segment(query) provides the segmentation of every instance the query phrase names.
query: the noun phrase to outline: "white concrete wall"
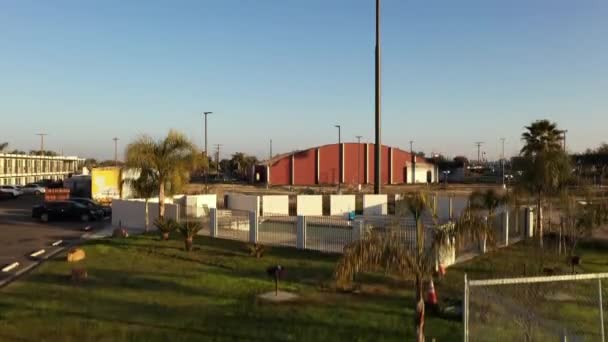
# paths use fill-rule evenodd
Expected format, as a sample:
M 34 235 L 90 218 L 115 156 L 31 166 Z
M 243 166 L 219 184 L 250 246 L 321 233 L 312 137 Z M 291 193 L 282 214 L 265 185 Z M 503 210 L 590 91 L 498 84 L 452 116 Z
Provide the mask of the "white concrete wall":
M 184 197 L 181 204 L 186 206 L 188 215 L 197 217 L 206 216 L 207 212 L 205 208 L 209 209 L 216 208 L 217 204 L 217 194 L 203 194 L 201 195 L 188 195 Z
M 355 210 L 355 195 L 330 195 L 330 215 L 343 215 L 347 213 Z
M 289 215 L 289 199 L 288 195 L 266 195 L 262 197 L 262 211 L 261 215 Z
M 259 196 L 243 195 L 244 194 L 227 193 L 228 199 L 228 209 L 237 210 L 254 211 L 259 214 L 260 209 L 259 200 Z
M 388 211 L 388 198 L 386 194 L 382 195 L 363 195 L 363 214 L 367 216 L 368 215 L 376 216 L 381 215 L 387 215 Z
M 297 211 L 297 215 L 308 216 L 323 216 L 323 206 L 322 195 L 301 195 L 296 197 Z
M 124 200 L 116 199 L 112 201 L 112 225 L 117 226 L 122 225 L 122 227 L 131 228 L 144 228 L 145 224 L 145 201 L 141 199 Z M 177 204 L 165 203 L 165 218 L 179 219 L 179 208 Z M 149 220 L 150 228 L 153 228 L 153 222 L 158 216 L 158 202 L 148 202 Z

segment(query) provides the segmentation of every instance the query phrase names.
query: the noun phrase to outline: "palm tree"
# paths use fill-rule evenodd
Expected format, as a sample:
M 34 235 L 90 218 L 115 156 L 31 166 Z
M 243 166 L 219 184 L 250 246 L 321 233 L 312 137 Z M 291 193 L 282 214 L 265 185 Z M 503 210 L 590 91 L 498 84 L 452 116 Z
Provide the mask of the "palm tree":
M 173 193 L 189 180 L 190 171 L 195 169 L 200 162 L 201 158 L 193 144 L 181 133 L 171 130 L 165 138 L 156 141 L 146 135 L 141 136 L 127 146 L 126 151 L 126 165 L 129 167 L 144 170 L 153 170 L 158 178 L 159 214 L 159 218 L 163 220 L 165 210 L 164 206 L 166 193 Z
M 530 192 L 536 196 L 536 205 L 537 209 L 536 222 L 539 238 L 539 244 L 542 249 L 543 246 L 543 232 L 542 205 L 544 196 L 548 193 L 556 191 L 562 185 L 566 182 L 571 173 L 570 161 L 567 155 L 563 150 L 561 145 L 562 139 L 562 131 L 557 128 L 557 124 L 546 120 L 539 120 L 526 127 L 526 131 L 522 134 L 522 139 L 524 143 L 521 153 L 525 159 L 525 170 L 521 184 Z
M 483 210 L 487 212 L 487 215 L 484 219 L 486 227 L 486 231 L 493 231 L 493 224 L 496 214 L 496 210 L 502 205 L 506 203 L 506 197 L 498 194 L 494 189 L 489 189 L 484 192 L 474 191 L 469 198 L 469 203 L 470 209 L 480 211 L 478 210 Z M 486 252 L 487 239 L 486 235 L 481 237 L 481 252 L 484 253 Z
M 422 217 L 430 212 L 426 197 L 422 192 L 406 197 L 403 201 L 404 206 L 415 221 L 416 231 L 415 248 L 399 233 L 400 228 L 384 230 L 377 229 L 367 233 L 361 240 L 352 243 L 346 247 L 343 255 L 336 267 L 334 275 L 339 286 L 345 286 L 352 282 L 355 273 L 383 269 L 388 273 L 404 278 L 413 277 L 415 281 L 416 295 L 416 341 L 424 341 L 424 322 L 425 312 L 423 283 L 432 279 L 433 272 L 439 249 L 455 240 L 468 235 L 481 236 L 475 232 L 486 228 L 475 215 L 464 215 L 455 223 L 450 223 L 425 227 Z M 432 237 L 430 248 L 425 248 L 425 231 L 428 228 Z
M 186 222 L 177 225 L 177 229 L 182 235 L 184 237 L 185 249 L 187 251 L 192 251 L 193 239 L 194 237 L 202 228 L 199 222 L 186 221 Z
M 522 134 L 522 139 L 525 143 L 521 150 L 521 154 L 527 157 L 531 156 L 535 156 L 540 153 L 556 151 L 562 149 L 561 143 L 562 141 L 562 131 L 557 129 L 557 124 L 546 120 L 539 120 L 534 122 L 529 126 L 525 127 L 527 131 Z
M 135 179 L 127 179 L 125 182 L 130 185 L 131 189 L 134 193 L 134 197 L 143 198 L 145 203 L 145 232 L 148 232 L 149 224 L 149 214 L 148 207 L 149 199 L 157 195 L 159 189 L 159 185 L 158 174 L 154 170 L 150 169 L 141 169 L 139 176 Z

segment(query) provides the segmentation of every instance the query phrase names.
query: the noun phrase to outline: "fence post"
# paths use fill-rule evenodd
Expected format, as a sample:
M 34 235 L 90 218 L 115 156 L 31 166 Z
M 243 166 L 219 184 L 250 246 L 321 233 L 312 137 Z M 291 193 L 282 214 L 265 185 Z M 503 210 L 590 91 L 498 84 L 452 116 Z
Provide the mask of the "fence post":
M 503 230 L 505 245 L 506 246 L 510 245 L 509 244 L 509 212 L 508 208 L 505 208 L 505 211 L 501 214 L 503 215 L 502 220 Z
M 296 247 L 299 249 L 306 249 L 306 230 L 307 226 L 306 217 L 301 215 L 297 217 L 297 228 Z
M 214 238 L 218 236 L 218 222 L 217 209 L 215 208 L 210 208 L 209 214 L 210 216 L 210 236 Z
M 603 308 L 602 287 L 602 283 L 601 278 L 598 278 L 598 282 L 599 302 L 600 317 L 601 335 L 601 342 L 605 342 L 604 320 L 603 313 Z
M 468 324 L 469 312 L 469 287 L 467 275 L 465 272 L 464 279 L 464 285 L 463 308 L 463 321 L 464 333 L 463 331 L 464 342 L 468 342 L 469 338 Z
M 525 236 L 526 238 L 530 238 L 534 236 L 534 214 L 533 210 L 529 207 L 527 207 L 525 213 L 525 231 L 526 229 Z
M 362 239 L 364 234 L 364 220 L 360 219 L 362 220 L 359 220 L 353 221 L 353 229 L 352 240 L 351 242 L 357 241 Z
M 258 237 L 258 212 L 256 211 L 250 211 L 249 214 L 249 242 L 254 244 L 257 243 Z
M 453 197 L 454 196 L 450 195 L 448 197 L 448 202 L 449 220 L 452 221 L 453 219 Z

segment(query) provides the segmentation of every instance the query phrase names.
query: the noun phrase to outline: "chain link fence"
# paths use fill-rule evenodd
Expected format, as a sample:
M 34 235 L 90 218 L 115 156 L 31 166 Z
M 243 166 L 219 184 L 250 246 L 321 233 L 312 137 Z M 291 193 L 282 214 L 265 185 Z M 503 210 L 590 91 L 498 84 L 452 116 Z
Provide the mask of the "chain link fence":
M 606 304 L 608 273 L 594 274 L 482 280 L 465 281 L 464 308 L 464 342 L 474 341 L 605 341 Z

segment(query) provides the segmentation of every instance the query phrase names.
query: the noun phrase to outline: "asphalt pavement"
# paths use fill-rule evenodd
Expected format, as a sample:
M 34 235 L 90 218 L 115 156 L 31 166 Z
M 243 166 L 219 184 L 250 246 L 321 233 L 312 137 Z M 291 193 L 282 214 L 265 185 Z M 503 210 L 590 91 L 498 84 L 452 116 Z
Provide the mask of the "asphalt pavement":
M 110 220 L 87 222 L 80 222 L 76 221 L 43 223 L 31 217 L 32 206 L 42 202 L 42 196 L 24 195 L 19 198 L 0 201 L 0 269 L 17 262 L 18 266 L 6 272 L 0 272 L 0 283 L 30 268 L 41 261 L 46 259 L 67 246 L 80 240 L 85 234 L 90 236 L 92 232 L 99 231 L 109 227 Z M 29 255 L 44 248 L 44 252 L 34 257 Z M 53 243 L 62 240 L 60 244 L 53 247 Z

